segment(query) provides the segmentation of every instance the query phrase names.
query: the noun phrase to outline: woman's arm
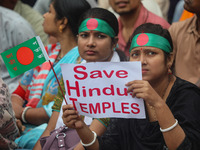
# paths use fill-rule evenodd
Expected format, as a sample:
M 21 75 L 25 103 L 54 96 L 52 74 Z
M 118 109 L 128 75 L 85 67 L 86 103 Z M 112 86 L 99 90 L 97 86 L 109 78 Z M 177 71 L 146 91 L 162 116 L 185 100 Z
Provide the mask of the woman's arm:
M 55 111 L 53 111 L 52 116 L 51 116 L 47 126 L 45 130 L 41 136 L 40 138 L 42 137 L 49 136 L 51 131 L 53 131 L 55 129 L 57 121 L 59 114 L 59 112 Z M 40 140 L 41 139 L 39 139 L 33 149 L 34 150 L 41 150 L 42 148 L 40 144 Z
M 89 127 L 90 130 L 95 132 L 97 135 L 98 136 L 99 136 L 103 135 L 106 130 L 106 128 L 99 120 L 95 119 L 94 119 Z M 74 150 L 84 150 L 84 149 L 81 143 L 79 143 Z
M 171 111 L 164 101 L 162 101 L 155 106 L 154 106 L 157 118 L 161 129 L 166 129 L 172 126 L 176 123 L 175 119 Z M 162 132 L 163 134 L 164 139 L 166 144 L 169 149 L 170 150 L 175 150 L 181 145 L 184 140 L 186 136 L 183 130 L 179 124 L 177 124 L 174 128 L 166 132 Z
M 11 99 L 12 106 L 14 113 L 15 111 L 15 116 L 17 119 L 21 119 L 21 115 L 23 110 L 24 99 L 23 101 L 19 96 L 13 95 L 12 94 Z
M 175 124 L 174 128 L 166 132 L 162 132 L 166 144 L 169 150 L 176 150 L 181 144 L 185 138 L 186 136 L 183 130 L 179 124 L 176 125 L 175 122 L 176 122 L 174 117 L 171 111 L 165 102 L 157 93 L 151 86 L 148 82 L 149 81 L 145 81 L 139 80 L 141 81 L 132 81 L 125 85 L 129 86 L 128 91 L 129 92 L 133 91 L 133 95 L 137 97 L 137 98 L 141 98 L 144 99 L 145 102 L 154 108 L 156 115 L 157 119 L 161 129 L 166 129 L 173 126 Z
M 87 144 L 92 142 L 94 139 L 95 138 L 93 133 L 89 128 L 84 122 L 81 117 L 76 110 L 73 109 L 73 105 L 65 105 L 61 108 L 63 108 L 63 117 L 62 115 L 63 121 L 64 123 L 67 127 L 76 129 L 77 132 L 79 136 L 83 143 Z M 95 141 L 92 145 L 87 147 L 87 150 L 94 150 L 99 149 L 99 144 L 97 139 L 95 139 Z
M 21 115 L 23 108 L 24 103 L 25 101 L 24 102 L 26 92 L 27 86 L 26 86 L 19 84 L 15 91 L 12 93 L 11 98 L 12 106 L 15 113 L 15 115 L 17 119 L 21 119 Z
M 48 123 L 49 119 L 49 117 L 46 112 L 44 108 L 42 107 L 40 108 L 31 108 L 27 110 L 24 116 L 25 116 L 25 119 L 28 123 L 36 125 L 40 125 L 44 123 Z

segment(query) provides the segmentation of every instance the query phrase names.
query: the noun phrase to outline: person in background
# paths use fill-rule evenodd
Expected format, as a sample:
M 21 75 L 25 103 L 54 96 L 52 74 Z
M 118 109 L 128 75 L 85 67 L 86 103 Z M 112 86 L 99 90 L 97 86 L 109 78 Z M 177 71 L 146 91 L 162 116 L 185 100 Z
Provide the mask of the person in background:
M 11 102 L 10 100 L 10 96 L 8 90 L 8 86 L 4 83 L 2 79 L 0 77 L 0 111 L 1 109 L 0 116 L 0 145 L 1 149 L 8 149 L 6 150 L 17 148 L 17 146 L 15 142 L 14 141 L 19 134 L 19 130 L 18 130 L 14 114 L 12 108 Z
M 63 122 L 70 128 L 75 128 L 81 139 L 82 143 L 87 150 L 108 150 L 112 149 L 119 150 L 167 150 L 198 150 L 200 146 L 200 108 L 200 89 L 195 85 L 178 77 L 174 76 L 172 72 L 173 58 L 173 46 L 171 37 L 167 29 L 163 29 L 160 25 L 156 24 L 147 23 L 140 26 L 135 30 L 130 49 L 130 61 L 141 61 L 142 69 L 142 80 L 136 80 L 126 83 L 128 93 L 131 92 L 134 97 L 141 98 L 144 100 L 146 112 L 146 119 L 136 119 L 132 118 L 128 119 L 122 118 L 111 119 L 107 132 L 103 136 L 96 139 L 96 135 L 94 131 L 88 128 L 84 123 L 78 113 L 78 112 L 73 109 L 73 105 L 67 105 L 63 106 Z
M 10 95 L 8 87 L 3 81 L 1 77 L 0 78 L 0 116 L 0 148 L 3 150 L 5 150 L 16 149 L 17 147 L 16 143 L 14 141 L 20 134 L 24 129 L 24 126 L 22 126 L 21 122 L 15 118 L 11 103 L 10 99 Z
M 114 14 L 105 9 L 99 8 L 92 8 L 84 13 L 79 22 L 78 46 L 80 55 L 83 60 L 82 63 L 89 62 L 104 62 L 109 61 L 114 62 L 125 61 L 126 57 L 124 53 L 115 48 L 117 43 L 118 25 L 117 19 Z M 60 90 L 59 90 L 58 94 L 55 99 L 54 98 L 55 103 L 53 107 L 53 113 L 51 117 L 47 127 L 42 136 L 42 137 L 49 136 L 51 131 L 60 127 L 64 125 L 62 119 L 62 105 L 65 105 L 65 101 L 63 101 L 63 97 Z M 88 117 L 85 117 L 84 120 L 87 121 L 90 128 L 96 131 L 98 135 L 102 135 L 106 128 L 109 119 L 105 118 L 106 119 L 98 119 L 100 120 L 94 119 L 92 122 L 92 119 Z M 80 139 L 79 139 L 75 130 L 70 131 L 70 130 L 65 134 L 70 134 L 72 137 L 77 137 L 76 140 L 73 138 L 73 141 L 68 141 L 68 143 L 73 143 L 74 149 L 79 149 L 77 150 L 83 149 L 82 145 L 79 143 Z M 90 29 L 95 27 L 94 20 L 99 21 L 99 26 L 95 29 Z M 64 92 L 64 84 L 63 80 L 61 80 L 61 85 Z M 34 149 L 39 149 L 39 142 L 38 145 L 35 146 Z M 87 23 L 90 23 L 90 26 L 86 26 Z
M 42 26 L 43 20 L 43 19 L 42 15 L 27 4 L 25 4 L 19 0 L 0 0 L 0 6 L 2 6 L 9 9 L 13 10 L 18 13 L 30 23 L 32 27 L 35 32 L 36 35 L 40 36 L 40 37 L 42 41 L 45 46 L 48 44 L 48 36 L 44 31 Z
M 155 1 L 156 0 L 143 0 L 141 1 L 145 8 L 149 11 L 161 17 L 163 17 L 161 10 L 159 6 Z M 120 15 L 115 12 L 114 11 L 110 6 L 109 4 L 109 0 L 98 0 L 99 7 L 106 9 L 107 9 L 116 15 L 117 19 L 119 16 Z
M 6 8 L 0 6 L 0 53 L 1 53 L 13 47 L 18 45 L 23 42 L 34 37 L 36 35 L 31 27 L 31 26 L 25 19 L 15 12 Z M 0 75 L 4 82 L 8 85 L 10 93 L 11 92 L 13 92 L 17 86 L 18 84 L 19 79 L 23 76 L 21 75 L 20 75 L 14 78 L 11 78 L 1 56 L 0 57 L 0 64 L 1 62 L 0 71 Z
M 52 1 L 53 0 L 37 0 L 34 6 L 33 7 L 33 8 L 42 14 L 42 15 L 49 11 L 49 6 Z M 57 39 L 55 37 L 51 36 L 49 36 L 48 39 L 49 44 L 53 44 L 57 43 Z M 92 7 L 97 7 L 97 3 L 93 0 L 86 0 L 90 5 Z
M 130 57 L 129 56 L 129 52 L 130 44 L 126 44 L 129 42 L 130 42 L 130 38 L 136 28 L 140 25 L 148 22 L 162 25 L 164 28 L 168 29 L 170 25 L 169 24 L 167 21 L 160 17 L 152 13 L 145 8 L 142 3 L 141 0 L 118 1 L 116 0 L 109 0 L 109 2 L 114 11 L 120 15 L 119 20 L 118 18 L 119 26 L 119 32 L 118 36 L 119 40 L 118 41 L 119 49 L 120 49 L 125 52 L 126 56 Z
M 16 118 L 20 119 L 26 126 L 26 130 L 22 133 L 24 134 L 15 140 L 15 141 L 20 147 L 24 148 L 28 148 L 32 149 L 39 138 L 45 129 L 52 113 L 52 108 L 51 108 L 54 103 L 53 99 L 57 95 L 58 89 L 58 83 L 51 67 L 48 61 L 37 67 L 26 72 L 22 78 L 16 90 L 12 94 L 12 103 Z M 44 31 L 48 34 L 55 37 L 59 43 L 54 44 L 46 46 L 46 49 L 49 54 L 49 57 L 52 64 L 55 72 L 59 81 L 62 77 L 60 63 L 77 63 L 79 60 L 79 56 L 76 39 L 76 36 L 78 32 L 78 20 L 81 14 L 87 10 L 90 9 L 90 5 L 84 0 L 54 0 L 50 6 L 50 10 L 44 16 L 44 24 L 43 22 Z
M 184 8 L 188 11 L 195 14 L 194 15 L 194 16 L 184 21 L 173 23 L 172 25 L 169 29 L 173 42 L 174 46 L 175 62 L 175 74 L 180 77 L 193 83 L 200 87 L 200 59 L 200 41 L 199 43 L 200 37 L 200 16 L 199 18 L 200 12 L 200 1 L 196 0 L 192 0 L 194 1 L 185 1 L 184 6 Z
M 47 11 L 48 13 L 49 7 L 49 6 L 52 0 L 37 0 L 33 7 L 33 8 L 42 14 L 42 15 L 46 13 Z M 87 0 L 87 2 L 91 5 L 92 9 L 93 7 L 97 7 L 98 6 L 95 0 Z

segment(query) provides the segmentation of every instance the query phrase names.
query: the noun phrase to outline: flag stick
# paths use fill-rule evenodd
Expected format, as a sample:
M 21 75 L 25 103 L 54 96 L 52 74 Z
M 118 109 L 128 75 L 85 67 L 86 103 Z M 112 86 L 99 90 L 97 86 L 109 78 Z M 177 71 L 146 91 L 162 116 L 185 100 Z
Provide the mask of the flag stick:
M 65 98 L 65 96 L 60 84 L 60 83 L 54 70 L 50 60 L 49 61 L 49 62 L 53 71 L 57 81 L 60 89 L 64 98 L 64 99 L 66 103 L 67 104 L 68 104 Z

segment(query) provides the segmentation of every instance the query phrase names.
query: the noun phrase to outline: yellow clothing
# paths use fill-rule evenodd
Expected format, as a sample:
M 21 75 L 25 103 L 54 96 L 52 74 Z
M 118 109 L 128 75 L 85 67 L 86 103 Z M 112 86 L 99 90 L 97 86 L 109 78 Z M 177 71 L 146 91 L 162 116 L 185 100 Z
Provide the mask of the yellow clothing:
M 185 10 L 184 10 L 179 21 L 182 21 L 192 17 L 193 15 L 194 17 L 194 14 Z

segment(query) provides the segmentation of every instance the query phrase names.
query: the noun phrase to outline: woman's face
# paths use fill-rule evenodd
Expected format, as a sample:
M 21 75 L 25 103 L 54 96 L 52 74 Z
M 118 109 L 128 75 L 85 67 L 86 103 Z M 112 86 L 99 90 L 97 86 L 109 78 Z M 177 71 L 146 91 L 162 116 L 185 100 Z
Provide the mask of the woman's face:
M 113 53 L 113 49 L 115 45 L 112 41 L 111 37 L 105 34 L 98 31 L 85 31 L 78 34 L 78 44 L 80 56 L 88 62 L 95 62 L 110 61 L 112 57 Z
M 44 19 L 43 26 L 45 34 L 46 33 L 50 35 L 51 35 L 55 36 L 58 31 L 59 31 L 58 28 L 59 24 L 58 26 L 58 22 L 55 21 L 56 15 L 55 9 L 54 8 L 52 4 L 50 4 L 49 11 L 50 12 L 48 12 L 43 15 Z
M 135 47 L 137 48 L 133 48 L 130 53 L 130 61 L 141 61 L 142 65 L 142 76 L 143 80 L 150 81 L 158 81 L 159 78 L 164 78 L 162 77 L 166 76 L 168 70 L 167 65 L 165 61 L 165 58 L 164 53 L 161 49 L 153 47 Z

